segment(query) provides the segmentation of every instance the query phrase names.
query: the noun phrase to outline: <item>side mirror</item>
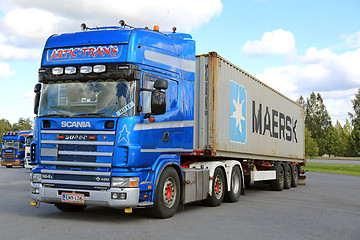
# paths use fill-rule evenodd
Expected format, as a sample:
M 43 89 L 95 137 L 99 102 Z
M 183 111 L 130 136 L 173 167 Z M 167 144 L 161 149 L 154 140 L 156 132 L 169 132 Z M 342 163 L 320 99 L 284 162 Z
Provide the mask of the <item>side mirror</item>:
M 39 83 L 35 85 L 34 90 L 35 93 L 39 93 L 41 90 L 41 84 Z
M 34 92 L 36 93 L 34 101 L 34 114 L 37 115 L 38 113 L 39 104 L 40 100 L 41 88 L 41 84 L 39 83 L 37 84 L 36 84 L 34 88 Z
M 163 79 L 159 79 L 157 80 L 156 80 L 153 86 L 156 89 L 160 90 L 164 90 L 168 89 L 168 81 Z
M 166 95 L 165 93 L 160 91 L 157 88 L 151 95 L 151 114 L 156 115 L 160 115 L 165 113 L 166 111 Z

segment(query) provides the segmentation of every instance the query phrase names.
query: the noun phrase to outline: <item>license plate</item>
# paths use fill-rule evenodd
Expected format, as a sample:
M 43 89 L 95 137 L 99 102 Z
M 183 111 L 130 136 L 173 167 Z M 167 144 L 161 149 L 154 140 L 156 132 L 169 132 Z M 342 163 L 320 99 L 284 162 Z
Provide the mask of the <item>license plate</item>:
M 84 194 L 72 193 L 62 193 L 61 197 L 61 201 L 63 202 L 76 203 L 85 203 L 85 198 Z

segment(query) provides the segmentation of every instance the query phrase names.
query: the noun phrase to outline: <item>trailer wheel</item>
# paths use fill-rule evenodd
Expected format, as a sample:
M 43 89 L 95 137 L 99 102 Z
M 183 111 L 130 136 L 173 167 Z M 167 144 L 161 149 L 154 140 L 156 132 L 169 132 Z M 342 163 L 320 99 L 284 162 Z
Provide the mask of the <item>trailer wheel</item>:
M 169 218 L 173 216 L 176 212 L 179 205 L 180 199 L 180 181 L 177 171 L 172 167 L 167 167 L 160 176 L 158 184 L 155 191 L 154 200 L 154 205 L 152 209 L 150 209 L 150 213 L 153 217 L 160 218 Z
M 276 179 L 271 181 L 270 185 L 270 189 L 274 191 L 282 191 L 284 187 L 284 169 L 281 163 L 277 163 L 275 166 L 276 172 Z
M 298 185 L 299 174 L 298 167 L 295 165 L 293 165 L 292 168 L 292 178 L 291 187 L 297 187 Z
M 85 205 L 80 205 L 68 204 L 59 203 L 55 204 L 55 207 L 64 212 L 80 212 L 84 210 L 87 206 Z
M 291 188 L 292 178 L 292 172 L 289 164 L 285 164 L 284 167 L 285 174 L 284 175 L 285 179 L 284 177 L 284 189 L 289 189 Z
M 241 193 L 242 185 L 242 177 L 241 172 L 239 166 L 234 166 L 232 170 L 231 177 L 231 182 L 230 191 L 226 192 L 224 198 L 225 201 L 228 202 L 237 202 L 239 199 Z
M 219 167 L 217 167 L 214 172 L 212 187 L 212 195 L 208 197 L 205 201 L 205 204 L 208 206 L 215 207 L 220 206 L 223 201 L 225 193 L 226 185 L 224 174 L 223 170 Z

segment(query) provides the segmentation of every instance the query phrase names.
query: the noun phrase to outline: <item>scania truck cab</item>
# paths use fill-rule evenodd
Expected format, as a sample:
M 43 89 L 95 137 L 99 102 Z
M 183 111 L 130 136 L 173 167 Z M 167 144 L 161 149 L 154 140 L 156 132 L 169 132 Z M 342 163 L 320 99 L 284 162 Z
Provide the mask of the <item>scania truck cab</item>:
M 186 94 L 193 92 L 195 76 L 195 44 L 190 35 L 173 32 L 166 33 L 145 29 L 117 27 L 107 27 L 90 29 L 86 27 L 80 32 L 51 36 L 46 42 L 39 71 L 39 83 L 35 87 L 35 128 L 33 142 L 31 148 L 32 161 L 39 166 L 33 170 L 31 188 L 32 198 L 38 202 L 54 203 L 61 210 L 83 209 L 85 205 L 107 206 L 118 208 L 146 207 L 154 205 L 154 190 L 161 172 L 168 166 L 173 166 L 169 177 L 166 181 L 168 198 L 167 203 L 173 205 L 173 192 L 180 182 L 174 180 L 174 173 L 182 175 L 179 153 L 191 153 L 193 149 L 193 97 Z
M 25 137 L 29 135 L 30 131 L 16 131 L 14 132 L 7 132 L 3 134 L 2 143 L 2 156 L 1 165 L 10 168 L 13 166 L 24 166 L 25 148 Z

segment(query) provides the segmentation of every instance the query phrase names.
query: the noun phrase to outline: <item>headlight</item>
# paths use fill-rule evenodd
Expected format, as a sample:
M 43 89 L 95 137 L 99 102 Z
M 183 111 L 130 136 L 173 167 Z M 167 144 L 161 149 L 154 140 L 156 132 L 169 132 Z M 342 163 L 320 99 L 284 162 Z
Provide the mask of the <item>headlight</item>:
M 41 181 L 41 174 L 39 173 L 33 173 L 32 176 L 32 182 L 35 183 L 40 183 Z
M 114 187 L 138 187 L 139 185 L 139 178 L 137 177 L 112 177 L 111 186 Z

